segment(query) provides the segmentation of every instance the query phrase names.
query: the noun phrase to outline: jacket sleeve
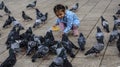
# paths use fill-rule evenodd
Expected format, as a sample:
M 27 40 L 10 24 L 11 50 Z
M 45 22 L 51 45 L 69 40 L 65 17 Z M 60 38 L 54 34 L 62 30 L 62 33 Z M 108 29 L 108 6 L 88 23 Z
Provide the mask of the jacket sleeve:
M 62 32 L 67 33 L 71 30 L 73 21 L 73 16 L 68 16 L 67 19 L 67 26 L 64 30 L 64 31 Z
M 56 21 L 56 25 L 59 25 L 60 21 L 59 17 Z

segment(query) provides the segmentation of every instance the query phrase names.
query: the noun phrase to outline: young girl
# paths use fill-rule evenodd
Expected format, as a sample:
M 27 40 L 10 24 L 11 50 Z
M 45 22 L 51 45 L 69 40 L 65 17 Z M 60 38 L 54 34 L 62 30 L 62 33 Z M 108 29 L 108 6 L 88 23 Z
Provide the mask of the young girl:
M 73 35 L 76 36 L 78 36 L 79 35 L 78 28 L 80 24 L 79 18 L 78 18 L 76 14 L 71 11 L 67 10 L 66 9 L 62 4 L 59 4 L 54 7 L 54 12 L 55 14 L 58 18 L 56 23 L 55 26 L 58 25 L 59 25 L 63 33 L 64 33 L 68 34 L 71 29 L 73 31 Z

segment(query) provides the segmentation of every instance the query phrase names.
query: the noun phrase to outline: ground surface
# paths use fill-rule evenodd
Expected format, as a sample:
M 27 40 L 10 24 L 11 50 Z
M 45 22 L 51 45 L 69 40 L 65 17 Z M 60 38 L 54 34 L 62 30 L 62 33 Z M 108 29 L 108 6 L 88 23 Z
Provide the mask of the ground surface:
M 36 7 L 42 12 L 44 13 L 47 12 L 49 13 L 48 18 L 49 16 L 47 23 L 43 25 L 39 28 L 37 29 L 33 29 L 34 33 L 37 35 L 45 35 L 46 31 L 50 29 L 50 28 L 55 22 L 56 17 L 53 12 L 53 7 L 57 4 L 62 3 L 60 4 L 68 5 L 69 8 L 71 8 L 71 6 L 77 2 L 78 2 L 80 7 L 76 13 L 79 17 L 81 21 L 80 27 L 79 28 L 79 32 L 82 32 L 85 36 L 87 40 L 86 46 L 86 50 L 88 50 L 93 45 L 96 43 L 95 35 L 96 31 L 96 26 L 100 26 L 100 27 L 104 33 L 105 37 L 105 45 L 107 45 L 108 40 L 109 36 L 109 33 L 107 33 L 102 29 L 100 20 L 100 16 L 102 16 L 103 15 L 108 21 L 110 25 L 110 31 L 112 31 L 113 25 L 113 19 L 112 15 L 114 15 L 117 10 L 120 9 L 120 7 L 118 7 L 118 5 L 120 2 L 120 0 L 38 0 L 37 5 Z M 118 52 L 116 48 L 116 44 L 114 43 L 113 42 L 112 46 L 106 46 L 105 48 L 101 53 L 99 57 L 94 57 L 92 56 L 88 57 L 84 56 L 84 53 L 87 51 L 83 52 L 79 51 L 75 51 L 76 55 L 76 56 L 74 59 L 70 58 L 69 59 L 74 67 L 116 67 L 120 66 L 120 59 L 118 56 Z M 16 19 L 22 23 L 25 28 L 26 29 L 31 26 L 32 26 L 35 20 L 35 14 L 35 10 L 33 9 L 27 9 L 25 8 L 27 4 L 32 2 L 34 0 L 4 0 L 5 3 L 12 12 L 12 14 Z M 48 55 L 49 60 L 39 59 L 34 63 L 31 62 L 31 57 L 29 56 L 27 56 L 23 53 L 21 53 L 17 55 L 17 62 L 14 67 L 48 67 L 49 65 L 52 61 L 55 56 L 53 55 Z M 6 50 L 6 47 L 5 42 L 7 38 L 7 36 L 12 27 L 10 27 L 7 29 L 3 29 L 2 26 L 4 23 L 7 17 L 8 16 L 3 14 L 5 14 L 4 11 L 0 11 L 0 15 L 5 15 L 1 18 L 0 19 L 0 33 L 2 34 L 0 38 L 0 63 L 2 63 L 8 56 L 8 50 Z M 21 17 L 21 11 L 23 11 L 23 10 L 30 16 L 34 19 L 33 21 L 27 22 L 23 22 L 23 20 Z M 69 36 L 70 40 L 75 44 L 78 46 L 77 39 L 78 37 Z M 57 40 L 61 40 L 60 35 L 59 37 L 59 32 L 54 32 L 55 39 Z M 24 32 L 23 30 L 22 32 Z

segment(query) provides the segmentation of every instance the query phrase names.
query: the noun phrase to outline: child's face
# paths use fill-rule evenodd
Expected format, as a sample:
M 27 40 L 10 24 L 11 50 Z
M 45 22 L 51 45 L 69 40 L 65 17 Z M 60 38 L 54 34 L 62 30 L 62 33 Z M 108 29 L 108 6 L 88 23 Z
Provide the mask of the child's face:
M 56 12 L 56 16 L 59 18 L 63 18 L 65 16 L 65 12 L 61 10 L 60 10 Z

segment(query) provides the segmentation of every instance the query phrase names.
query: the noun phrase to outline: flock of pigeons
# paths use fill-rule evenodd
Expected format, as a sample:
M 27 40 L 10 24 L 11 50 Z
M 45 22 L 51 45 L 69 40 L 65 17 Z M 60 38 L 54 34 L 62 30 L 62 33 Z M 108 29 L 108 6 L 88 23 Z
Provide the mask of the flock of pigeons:
M 26 8 L 34 8 L 36 11 L 36 19 L 34 25 L 33 23 L 33 28 L 39 27 L 40 24 L 45 23 L 48 17 L 48 13 L 46 12 L 44 15 L 43 13 L 38 10 L 40 9 L 35 8 L 37 1 L 36 1 L 32 2 L 32 3 L 27 5 Z M 13 26 L 19 27 L 23 27 L 24 28 L 19 21 L 17 21 L 14 17 L 10 15 L 11 13 L 11 12 L 7 7 L 7 5 L 6 7 L 3 1 L 2 1 L 0 5 L 0 10 L 3 10 L 4 8 L 4 12 L 8 15 L 8 17 L 5 22 L 3 26 L 3 28 L 6 28 L 13 23 Z M 25 13 L 25 11 L 22 11 L 22 19 L 23 17 L 24 21 L 28 21 L 33 20 L 32 18 Z M 2 17 L 2 16 L 1 15 L 1 17 Z
M 73 43 L 72 42 L 68 37 L 68 35 L 64 34 L 62 35 L 62 39 L 60 41 L 56 41 L 53 35 L 52 30 L 47 31 L 45 35 L 43 36 L 38 36 L 33 33 L 32 28 L 34 28 L 38 27 L 41 23 L 45 23 L 48 17 L 48 13 L 43 14 L 36 8 L 35 7 L 37 2 L 38 1 L 34 1 L 33 3 L 27 5 L 26 8 L 35 8 L 36 11 L 36 20 L 33 26 L 34 27 L 29 27 L 24 33 L 20 34 L 20 31 L 23 30 L 24 30 L 24 28 L 14 17 L 10 15 L 11 13 L 5 5 L 3 1 L 2 1 L 0 5 L 0 10 L 4 9 L 4 10 L 8 16 L 8 18 L 3 26 L 3 28 L 7 28 L 8 25 L 12 25 L 10 24 L 13 23 L 13 27 L 11 31 L 9 32 L 8 37 L 5 43 L 7 45 L 7 49 L 9 49 L 9 56 L 0 66 L 1 67 L 13 67 L 17 61 L 16 56 L 15 54 L 20 52 L 22 50 L 20 49 L 25 49 L 26 53 L 27 56 L 32 55 L 34 55 L 31 58 L 33 63 L 34 62 L 38 59 L 36 58 L 43 58 L 47 56 L 49 54 L 53 54 L 58 56 L 52 60 L 54 61 L 48 66 L 51 67 L 72 67 L 72 65 L 69 61 L 67 57 L 68 54 L 71 58 L 75 58 L 75 54 L 73 50 L 73 49 L 78 50 L 84 51 L 85 49 L 86 40 L 83 34 L 81 33 L 79 34 L 78 41 L 78 47 Z M 120 25 L 120 20 L 117 16 L 113 15 L 114 21 L 114 25 L 113 30 L 111 33 L 109 29 L 109 25 L 107 20 L 102 16 L 101 17 L 101 23 L 103 27 L 106 31 L 108 33 L 110 32 L 109 42 L 109 43 L 114 42 L 117 40 L 117 47 L 120 53 L 120 33 L 118 32 L 118 28 Z M 97 26 L 97 30 L 96 37 L 97 43 L 87 51 L 86 51 L 85 55 L 95 54 L 96 57 L 104 48 L 104 35 L 99 26 Z M 26 15 L 24 11 L 22 11 L 22 16 L 25 21 L 28 21 L 33 20 L 32 18 L 27 15 Z M 77 2 L 70 10 L 74 12 L 78 9 L 79 5 Z M 120 15 L 120 10 L 118 10 L 117 15 Z M 67 5 L 66 8 L 67 9 L 68 9 Z
M 56 67 L 54 66 L 60 67 L 58 66 L 63 67 L 72 67 L 72 65 L 67 58 L 67 54 L 71 55 L 69 56 L 73 58 L 75 57 L 74 51 L 73 53 L 73 49 L 80 49 L 76 46 L 69 40 L 67 35 L 65 34 L 63 34 L 62 38 L 63 37 L 61 41 L 57 41 L 55 40 L 53 35 L 52 30 L 47 31 L 45 36 L 38 36 L 34 34 L 33 33 L 32 28 L 36 28 L 39 27 L 40 24 L 44 24 L 46 21 L 48 17 L 48 13 L 47 12 L 44 14 L 39 11 L 39 9 L 35 8 L 37 1 L 35 0 L 35 1 L 31 3 L 26 6 L 27 10 L 28 8 L 35 9 L 36 11 L 36 18 L 35 22 L 32 27 L 29 27 L 24 33 L 20 34 L 21 29 L 22 30 L 26 30 L 25 29 L 21 23 L 15 19 L 16 18 L 11 15 L 12 14 L 10 10 L 7 7 L 3 1 L 0 4 L 0 10 L 4 10 L 4 11 L 8 17 L 3 25 L 3 28 L 9 28 L 10 25 L 13 24 L 12 26 L 13 26 L 11 30 L 8 35 L 7 39 L 5 43 L 7 47 L 8 50 L 9 48 L 9 57 L 7 58 L 6 59 L 3 63 L 1 63 L 0 67 L 13 67 L 15 64 L 17 60 L 16 57 L 16 53 L 19 53 L 22 49 L 26 49 L 25 50 L 27 56 L 32 55 L 34 55 L 30 58 L 32 58 L 32 62 L 34 62 L 38 59 L 36 58 L 43 58 L 49 54 L 50 53 L 57 55 L 57 59 L 56 57 L 55 60 L 51 63 L 50 67 Z M 29 21 L 33 20 L 32 18 L 25 13 L 25 11 L 22 11 L 22 17 L 24 20 L 25 21 Z M 77 10 L 79 5 L 78 4 L 77 2 L 70 10 L 73 11 Z M 0 15 L 1 18 L 3 16 L 1 15 Z

